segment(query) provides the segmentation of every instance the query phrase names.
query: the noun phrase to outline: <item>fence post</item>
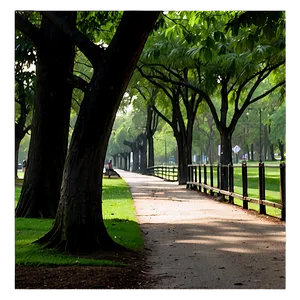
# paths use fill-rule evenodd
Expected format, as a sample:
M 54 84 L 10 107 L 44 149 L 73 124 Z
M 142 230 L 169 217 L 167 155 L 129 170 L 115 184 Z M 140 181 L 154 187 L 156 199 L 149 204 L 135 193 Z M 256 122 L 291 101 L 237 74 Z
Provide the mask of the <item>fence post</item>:
M 188 167 L 187 177 L 188 175 L 187 182 L 189 182 L 191 181 L 190 178 L 191 180 L 190 175 L 190 165 L 188 165 L 187 169 Z M 188 189 L 190 188 L 190 184 L 188 183 L 186 186 L 187 190 Z
M 194 181 L 196 184 L 197 180 L 197 166 L 192 167 L 194 168 L 195 176 Z M 194 188 L 194 190 L 197 190 L 197 185 L 195 185 Z
M 282 209 L 281 212 L 281 219 L 282 221 L 286 221 L 286 167 L 285 163 L 280 163 L 280 192 Z
M 233 169 L 234 170 L 232 163 L 229 163 L 228 166 L 228 191 L 230 192 L 234 192 L 234 176 L 233 171 L 234 173 Z M 229 203 L 234 203 L 234 198 L 231 196 L 229 196 Z
M 213 187 L 214 187 L 213 182 L 213 166 L 211 163 L 210 168 L 210 186 Z M 214 194 L 213 189 L 211 189 L 210 192 L 210 193 L 213 197 Z
M 247 171 L 247 165 L 245 161 L 242 164 L 242 183 L 243 197 L 248 197 L 248 188 Z M 247 200 L 243 200 L 243 207 L 244 209 L 248 209 L 248 202 Z
M 199 163 L 199 183 L 203 183 L 201 181 L 201 166 Z M 199 192 L 203 191 L 202 190 L 201 186 L 199 184 Z
M 265 170 L 264 163 L 259 162 L 259 200 L 265 200 Z M 264 205 L 260 203 L 259 206 L 259 213 L 262 214 L 266 214 L 266 209 L 265 205 Z
M 206 166 L 204 163 L 204 183 L 206 186 L 207 182 L 207 173 Z M 204 193 L 207 193 L 207 189 L 205 187 L 204 189 Z
M 220 181 L 220 169 L 221 165 L 219 163 L 217 166 L 217 188 L 220 189 L 221 188 Z M 218 193 L 219 196 L 222 194 Z

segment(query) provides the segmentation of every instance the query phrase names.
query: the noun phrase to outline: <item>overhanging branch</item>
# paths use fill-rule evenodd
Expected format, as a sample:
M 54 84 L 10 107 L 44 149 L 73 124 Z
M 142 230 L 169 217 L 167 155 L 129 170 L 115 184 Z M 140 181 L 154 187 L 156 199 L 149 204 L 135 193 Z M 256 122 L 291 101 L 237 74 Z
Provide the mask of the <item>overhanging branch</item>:
M 53 12 L 45 11 L 40 13 L 49 20 L 55 25 L 63 31 L 74 43 L 83 53 L 89 60 L 94 67 L 101 62 L 104 51 L 103 49 L 98 47 L 76 28 L 72 28 L 64 19 L 58 16 Z
M 30 38 L 35 45 L 37 45 L 41 38 L 40 30 L 35 26 L 26 18 L 22 15 L 17 12 L 15 12 L 15 27 L 23 33 L 29 38 Z

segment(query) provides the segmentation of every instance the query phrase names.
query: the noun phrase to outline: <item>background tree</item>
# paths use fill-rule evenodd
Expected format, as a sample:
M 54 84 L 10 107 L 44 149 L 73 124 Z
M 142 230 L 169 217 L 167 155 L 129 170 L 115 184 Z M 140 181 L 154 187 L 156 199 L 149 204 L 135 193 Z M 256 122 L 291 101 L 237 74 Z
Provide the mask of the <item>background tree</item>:
M 45 18 L 39 19 L 39 17 L 35 12 L 31 17 L 30 13 L 20 13 L 16 12 L 16 27 L 29 37 L 35 46 L 37 55 L 36 72 L 36 84 L 34 108 L 31 127 L 31 137 L 28 156 L 26 172 L 20 198 L 16 210 L 16 217 L 55 217 L 59 199 L 61 180 L 67 149 L 69 123 L 72 94 L 72 87 L 68 80 L 73 71 L 74 57 L 74 46 L 70 40 L 57 28 Z M 68 22 L 75 25 L 76 21 L 76 12 L 58 12 L 58 14 Z M 30 22 L 31 18 L 38 18 L 38 22 Z M 55 122 L 52 121 L 55 116 Z
M 284 74 L 285 54 L 285 41 L 284 16 L 282 12 L 271 13 L 247 12 L 179 12 L 172 28 L 168 33 L 173 37 L 184 36 L 186 44 L 188 44 L 189 50 L 185 52 L 185 56 L 192 58 L 194 63 L 194 68 L 200 75 L 195 79 L 191 77 L 183 78 L 177 77 L 169 78 L 167 82 L 190 88 L 200 96 L 204 98 L 211 112 L 220 135 L 221 143 L 221 165 L 232 163 L 232 136 L 238 121 L 248 106 L 265 97 L 286 83 L 284 76 L 273 76 L 277 79 L 269 89 L 260 94 L 257 93 L 257 88 L 265 79 L 278 73 Z M 227 189 L 226 170 L 222 174 L 222 188 Z M 243 18 L 247 17 L 247 22 Z
M 16 51 L 15 60 L 16 58 L 15 65 L 15 176 L 17 179 L 18 161 L 20 144 L 25 135 L 30 132 L 31 126 L 31 122 L 30 113 L 32 109 L 33 105 L 33 101 L 35 86 L 35 73 L 31 66 L 36 62 L 35 50 L 31 41 L 25 36 L 18 31 L 16 31 L 16 46 L 15 53 Z

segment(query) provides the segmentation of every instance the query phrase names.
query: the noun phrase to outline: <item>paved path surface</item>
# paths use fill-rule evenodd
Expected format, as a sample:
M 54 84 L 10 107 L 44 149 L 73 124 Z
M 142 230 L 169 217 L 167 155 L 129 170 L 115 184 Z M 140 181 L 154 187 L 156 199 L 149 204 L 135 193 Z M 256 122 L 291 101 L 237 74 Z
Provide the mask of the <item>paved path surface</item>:
M 117 170 L 130 187 L 135 204 L 138 221 L 144 234 L 149 264 L 153 275 L 159 279 L 155 285 L 148 288 L 170 289 L 285 289 L 285 224 L 279 221 L 272 221 L 249 213 L 237 207 L 217 201 L 193 191 L 187 190 L 184 186 L 180 186 L 176 183 L 167 182 L 155 177 L 148 176 Z

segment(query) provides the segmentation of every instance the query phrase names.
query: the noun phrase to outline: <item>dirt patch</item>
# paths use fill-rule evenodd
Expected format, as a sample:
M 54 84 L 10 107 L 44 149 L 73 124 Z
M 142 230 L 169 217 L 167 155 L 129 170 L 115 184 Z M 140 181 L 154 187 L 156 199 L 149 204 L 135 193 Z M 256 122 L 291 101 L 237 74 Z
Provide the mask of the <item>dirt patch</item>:
M 59 266 L 55 267 L 41 266 L 32 267 L 28 266 L 16 266 L 15 271 L 15 288 L 18 289 L 140 289 L 145 288 L 150 284 L 154 282 L 154 278 L 149 275 L 149 268 L 146 264 L 144 255 L 140 253 L 130 256 L 126 253 L 115 254 L 118 258 L 118 262 L 126 263 L 126 266 L 120 267 L 96 266 Z M 94 258 L 112 258 L 111 254 L 107 256 L 105 253 L 97 254 L 94 253 Z

